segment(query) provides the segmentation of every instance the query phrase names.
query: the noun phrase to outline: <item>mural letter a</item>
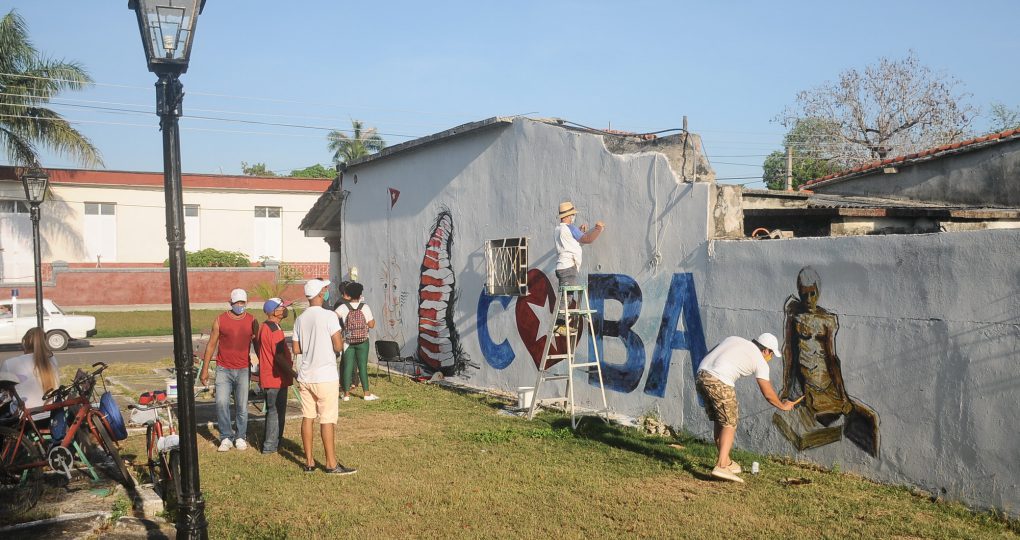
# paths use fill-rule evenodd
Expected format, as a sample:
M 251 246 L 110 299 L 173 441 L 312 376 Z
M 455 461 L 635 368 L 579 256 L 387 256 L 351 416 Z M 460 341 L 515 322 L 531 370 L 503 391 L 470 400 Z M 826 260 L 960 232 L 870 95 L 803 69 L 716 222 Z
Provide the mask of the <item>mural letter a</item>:
M 602 366 L 603 377 L 606 388 L 625 393 L 633 391 L 639 383 L 643 373 L 645 364 L 645 353 L 643 341 L 631 328 L 639 318 L 642 302 L 641 288 L 634 279 L 629 276 L 620 274 L 590 274 L 588 284 L 589 288 L 591 308 L 596 311 L 593 322 L 595 329 L 595 340 Z M 604 354 L 603 337 L 619 337 L 626 348 L 626 361 L 623 365 L 607 363 Z M 619 321 L 608 321 L 603 319 L 605 299 L 618 300 L 623 306 L 622 314 Z M 588 381 L 597 386 L 597 375 L 591 375 Z M 589 358 L 594 359 L 594 352 L 589 344 Z
M 644 391 L 647 394 L 663 398 L 668 377 L 671 357 L 674 350 L 690 350 L 692 370 L 696 374 L 702 360 L 707 353 L 692 273 L 673 274 L 666 304 L 663 311 L 661 322 Z M 681 331 L 676 328 L 682 313 L 686 331 Z

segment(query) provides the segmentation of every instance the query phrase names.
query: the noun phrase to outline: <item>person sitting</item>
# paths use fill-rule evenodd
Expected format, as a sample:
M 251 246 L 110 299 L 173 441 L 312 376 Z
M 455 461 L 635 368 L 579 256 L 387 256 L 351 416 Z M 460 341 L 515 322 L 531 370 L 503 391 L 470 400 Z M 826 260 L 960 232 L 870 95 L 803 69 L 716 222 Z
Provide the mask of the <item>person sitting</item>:
M 11 318 L 13 315 L 11 306 L 7 305 L 0 305 L 0 318 Z
M 23 337 L 21 343 L 24 354 L 7 359 L 0 363 L 0 372 L 5 372 L 13 375 L 18 379 L 16 390 L 27 409 L 44 406 L 43 396 L 48 392 L 58 387 L 60 383 L 56 360 L 46 341 L 45 333 L 37 327 L 28 330 Z M 49 413 L 40 413 L 41 418 L 49 417 Z

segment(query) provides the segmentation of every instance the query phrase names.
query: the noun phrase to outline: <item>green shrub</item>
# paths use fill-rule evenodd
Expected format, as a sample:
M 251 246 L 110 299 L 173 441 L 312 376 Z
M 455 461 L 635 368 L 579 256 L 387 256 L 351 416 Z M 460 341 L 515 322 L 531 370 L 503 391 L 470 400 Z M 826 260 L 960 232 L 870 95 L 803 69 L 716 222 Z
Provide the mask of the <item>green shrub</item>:
M 212 248 L 208 248 L 195 252 L 186 252 L 187 267 L 250 267 L 250 260 L 248 255 L 241 252 L 216 250 Z M 169 259 L 164 261 L 164 266 L 169 266 Z

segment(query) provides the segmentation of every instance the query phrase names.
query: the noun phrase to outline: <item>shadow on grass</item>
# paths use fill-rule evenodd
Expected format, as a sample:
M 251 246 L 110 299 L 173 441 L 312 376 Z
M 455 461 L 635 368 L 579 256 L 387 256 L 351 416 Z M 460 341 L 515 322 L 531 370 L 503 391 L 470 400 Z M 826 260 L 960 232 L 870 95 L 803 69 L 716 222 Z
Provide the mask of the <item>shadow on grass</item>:
M 671 467 L 680 467 L 699 480 L 715 481 L 707 472 L 704 465 L 690 452 L 669 446 L 678 442 L 685 445 L 697 442 L 693 438 L 676 441 L 660 437 L 647 436 L 636 429 L 609 424 L 597 417 L 583 417 L 574 432 L 577 437 L 595 441 L 616 448 L 640 454 L 660 461 Z M 570 418 L 563 418 L 550 419 L 549 425 L 555 429 L 570 429 Z

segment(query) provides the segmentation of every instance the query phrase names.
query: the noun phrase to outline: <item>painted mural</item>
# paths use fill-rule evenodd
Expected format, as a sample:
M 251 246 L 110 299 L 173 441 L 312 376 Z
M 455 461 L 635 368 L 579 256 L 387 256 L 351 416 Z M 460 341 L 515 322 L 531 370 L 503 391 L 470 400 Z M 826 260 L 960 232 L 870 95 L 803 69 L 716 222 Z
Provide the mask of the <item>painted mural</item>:
M 391 240 L 391 231 L 392 211 L 400 195 L 399 190 L 388 188 L 389 200 L 387 211 L 386 242 L 385 258 L 379 276 L 383 288 L 382 323 L 379 330 L 380 338 L 403 343 L 403 308 L 409 295 L 400 285 L 401 269 L 393 252 Z
M 418 325 L 417 356 L 429 368 L 449 375 L 462 373 L 470 364 L 470 357 L 462 350 L 459 334 L 455 326 L 456 278 L 451 261 L 451 254 L 454 238 L 454 225 L 452 213 L 444 207 L 437 216 L 428 236 L 420 269 L 420 277 L 418 293 Z
M 644 303 L 640 285 L 631 276 L 620 274 L 592 274 L 587 277 L 591 307 L 597 312 L 594 316 L 595 344 L 598 348 L 605 388 L 620 393 L 630 393 L 636 390 L 644 378 L 643 393 L 664 398 L 674 351 L 689 351 L 692 373 L 696 373 L 707 351 L 693 277 L 689 272 L 672 275 L 662 314 L 642 314 Z M 529 296 L 517 298 L 513 311 L 521 343 L 535 365 L 539 364 L 546 337 L 545 330 L 553 316 L 554 292 L 548 277 L 541 270 L 531 269 L 529 273 Z M 499 303 L 504 310 L 509 310 L 512 297 L 487 295 L 483 290 L 479 297 L 476 318 L 479 347 L 487 364 L 497 369 L 506 369 L 516 359 L 515 347 L 506 339 L 496 344 L 489 329 L 489 314 L 492 303 Z M 642 316 L 658 317 L 658 328 L 650 361 L 643 340 L 633 328 Z M 603 347 L 604 339 L 619 339 L 626 351 L 622 359 L 605 356 Z M 606 319 L 604 315 L 606 301 L 619 302 L 623 312 L 617 321 Z M 598 385 L 597 374 L 590 374 L 589 383 L 594 386 Z M 589 358 L 595 357 L 589 339 Z
M 835 339 L 839 326 L 838 316 L 818 305 L 821 289 L 821 279 L 811 266 L 802 268 L 797 277 L 797 295 L 788 297 L 784 307 L 785 319 L 785 341 L 783 349 L 784 374 L 779 398 L 792 400 L 805 396 L 803 404 L 788 412 L 775 412 L 773 422 L 796 449 L 803 450 L 833 443 L 844 437 L 872 456 L 878 457 L 880 440 L 878 415 L 872 408 L 847 393 L 842 375 L 840 359 L 837 354 Z

